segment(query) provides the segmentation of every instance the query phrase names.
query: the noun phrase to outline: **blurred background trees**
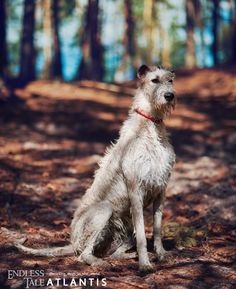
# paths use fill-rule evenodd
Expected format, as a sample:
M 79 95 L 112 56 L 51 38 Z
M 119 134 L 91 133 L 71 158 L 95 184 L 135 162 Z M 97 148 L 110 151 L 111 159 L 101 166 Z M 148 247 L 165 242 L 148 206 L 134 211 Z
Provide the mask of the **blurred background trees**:
M 23 85 L 36 78 L 53 79 L 62 79 L 67 81 L 85 79 L 104 81 L 122 81 L 134 78 L 137 66 L 144 62 L 150 64 L 160 64 L 167 66 L 193 68 L 212 67 L 236 62 L 236 0 L 230 0 L 106 0 L 0 0 L 0 78 L 18 78 Z

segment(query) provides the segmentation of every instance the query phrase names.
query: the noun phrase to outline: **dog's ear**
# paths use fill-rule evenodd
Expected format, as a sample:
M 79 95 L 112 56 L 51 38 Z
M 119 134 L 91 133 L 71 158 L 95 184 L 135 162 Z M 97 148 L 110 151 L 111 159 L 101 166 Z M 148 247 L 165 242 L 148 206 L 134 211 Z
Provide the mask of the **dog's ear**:
M 143 78 L 147 73 L 148 71 L 149 73 L 150 69 L 147 65 L 141 65 L 139 69 L 138 68 L 137 76 L 139 79 Z

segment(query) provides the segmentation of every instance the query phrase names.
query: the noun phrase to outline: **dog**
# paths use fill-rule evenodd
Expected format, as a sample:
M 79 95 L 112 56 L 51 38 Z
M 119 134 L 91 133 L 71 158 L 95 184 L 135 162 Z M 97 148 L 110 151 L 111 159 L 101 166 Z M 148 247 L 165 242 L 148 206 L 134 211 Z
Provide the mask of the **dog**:
M 113 248 L 113 251 L 108 258 L 129 258 L 135 254 L 126 252 L 136 243 L 140 271 L 147 272 L 154 270 L 148 256 L 144 221 L 143 208 L 153 204 L 153 223 L 154 249 L 160 260 L 167 254 L 163 247 L 161 237 L 161 228 L 163 205 L 166 187 L 175 161 L 175 153 L 168 139 L 163 119 L 168 116 L 175 105 L 176 99 L 173 87 L 174 73 L 161 67 L 142 65 L 139 69 L 137 75 L 139 84 L 129 114 L 120 131 L 119 139 L 109 148 L 99 164 L 99 168 L 96 172 L 93 183 L 83 196 L 80 204 L 75 212 L 71 225 L 71 241 L 70 245 L 63 247 L 35 249 L 24 246 L 21 242 L 16 242 L 15 246 L 24 252 L 37 255 L 54 256 L 73 254 L 78 255 L 78 260 L 94 266 L 108 265 L 106 261 L 101 258 Z

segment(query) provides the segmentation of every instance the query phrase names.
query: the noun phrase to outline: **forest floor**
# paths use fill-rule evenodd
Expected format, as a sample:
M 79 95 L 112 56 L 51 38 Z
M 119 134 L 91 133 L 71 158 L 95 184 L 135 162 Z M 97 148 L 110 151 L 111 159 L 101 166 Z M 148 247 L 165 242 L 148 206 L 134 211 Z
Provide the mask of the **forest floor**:
M 139 275 L 137 259 L 115 261 L 111 261 L 111 267 L 106 269 L 94 268 L 77 262 L 76 257 L 57 257 L 49 258 L 24 255 L 11 246 L 12 239 L 27 235 L 27 245 L 38 247 L 61 245 L 69 241 L 69 227 L 73 213 L 81 197 L 92 182 L 93 173 L 97 166 L 97 162 L 103 154 L 105 149 L 118 135 L 119 128 L 126 117 L 132 98 L 134 84 L 121 85 L 112 85 L 88 81 L 77 84 L 70 84 L 48 81 L 37 81 L 30 84 L 25 88 L 16 90 L 14 100 L 2 100 L 0 107 L 0 202 L 1 209 L 0 220 L 0 284 L 0 288 L 26 288 L 23 277 L 8 279 L 7 270 L 33 270 L 44 270 L 43 279 L 65 277 L 68 282 L 73 277 L 83 277 L 106 278 L 107 286 L 103 287 L 100 281 L 98 288 L 142 288 L 175 289 L 236 288 L 236 273 L 235 268 L 236 248 L 236 79 L 236 69 L 214 70 L 177 71 L 176 88 L 179 103 L 172 115 L 166 122 L 178 158 L 168 187 L 164 213 L 163 230 L 164 246 L 174 254 L 164 262 L 158 262 L 151 251 L 152 225 L 151 208 L 146 211 L 146 229 L 151 258 L 156 272 L 143 276 Z M 70 288 L 70 286 L 56 286 L 54 281 L 54 288 Z

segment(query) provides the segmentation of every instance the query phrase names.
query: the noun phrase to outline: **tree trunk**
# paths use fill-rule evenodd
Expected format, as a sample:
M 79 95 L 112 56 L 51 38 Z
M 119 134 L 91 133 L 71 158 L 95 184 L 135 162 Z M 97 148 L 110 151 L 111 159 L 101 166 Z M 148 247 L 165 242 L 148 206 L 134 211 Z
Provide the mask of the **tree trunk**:
M 5 0 L 1 0 L 0 3 L 0 77 L 4 77 L 6 71 L 7 63 L 7 58 L 6 39 L 6 6 Z
M 236 63 L 236 52 L 235 54 L 236 48 L 236 0 L 230 0 L 230 23 L 232 39 L 231 56 L 231 63 Z
M 134 21 L 132 11 L 132 1 L 130 0 L 125 0 L 124 6 L 125 18 L 125 27 L 124 40 L 124 44 L 126 51 L 126 52 L 131 60 L 132 62 L 135 54 L 134 31 Z
M 46 40 L 43 48 L 44 54 L 44 66 L 42 74 L 42 78 L 49 79 L 53 78 L 52 77 L 52 34 L 53 36 L 52 27 L 52 19 L 51 14 L 52 4 L 52 0 L 43 0 L 42 5 L 43 3 L 43 13 L 44 11 L 43 25 L 44 37 L 46 37 Z
M 153 58 L 156 35 L 155 34 L 155 19 L 156 21 L 155 12 L 155 0 L 145 0 L 144 3 L 144 33 L 146 37 L 146 45 L 147 47 L 145 55 L 145 61 L 147 64 L 151 64 L 153 62 Z
M 204 68 L 206 64 L 205 60 L 206 58 L 206 54 L 205 47 L 206 47 L 204 35 L 204 29 L 205 27 L 204 22 L 204 18 L 205 17 L 201 16 L 199 30 L 200 28 L 200 32 L 201 46 L 201 55 L 202 61 L 202 65 Z
M 201 59 L 201 64 L 204 68 L 205 64 L 205 60 L 206 56 L 205 49 L 204 29 L 205 29 L 204 20 L 204 9 L 202 9 L 202 5 L 201 0 L 196 0 L 194 4 L 195 4 L 195 27 L 196 25 L 199 29 L 200 35 L 200 43 Z
M 186 49 L 186 53 L 185 64 L 187 68 L 193 68 L 196 66 L 195 47 L 194 35 L 195 19 L 195 0 L 186 0 L 186 26 L 187 34 Z
M 99 13 L 99 0 L 88 0 L 87 6 L 84 19 L 84 25 L 83 29 L 80 34 L 80 45 L 83 53 L 81 62 L 79 67 L 78 76 L 79 79 L 83 79 L 102 80 L 103 74 L 103 67 L 102 63 L 103 59 L 102 54 L 103 54 L 101 42 L 100 28 Z
M 23 85 L 35 79 L 35 56 L 34 41 L 33 36 L 34 38 L 35 20 L 35 0 L 25 0 L 24 3 L 23 29 L 22 34 L 21 42 L 20 65 L 20 79 Z
M 218 34 L 219 15 L 219 4 L 220 0 L 213 0 L 213 4 L 212 17 L 213 24 L 212 31 L 213 35 L 212 52 L 213 57 L 214 65 L 216 65 L 219 63 L 218 54 Z
M 116 82 L 123 82 L 125 77 L 127 77 L 125 72 L 133 70 L 134 73 L 134 71 L 135 65 L 136 67 L 134 56 L 135 58 L 135 51 L 134 30 L 134 23 L 132 11 L 132 1 L 130 0 L 124 0 L 124 6 L 125 24 L 123 38 L 123 43 L 124 51 L 121 62 L 117 68 L 114 78 Z M 130 79 L 134 77 L 130 75 L 129 75 Z
M 53 44 L 54 50 L 52 68 L 53 66 L 53 77 L 60 78 L 62 78 L 62 69 L 61 50 L 61 46 L 59 34 L 59 27 L 60 23 L 59 18 L 59 9 L 58 5 L 59 0 L 52 0 L 52 17 L 53 37 Z
M 170 41 L 169 37 L 168 32 L 164 26 L 160 23 L 159 27 L 160 31 L 160 35 L 162 44 L 161 55 L 161 64 L 165 67 L 169 68 L 171 64 L 170 61 Z

